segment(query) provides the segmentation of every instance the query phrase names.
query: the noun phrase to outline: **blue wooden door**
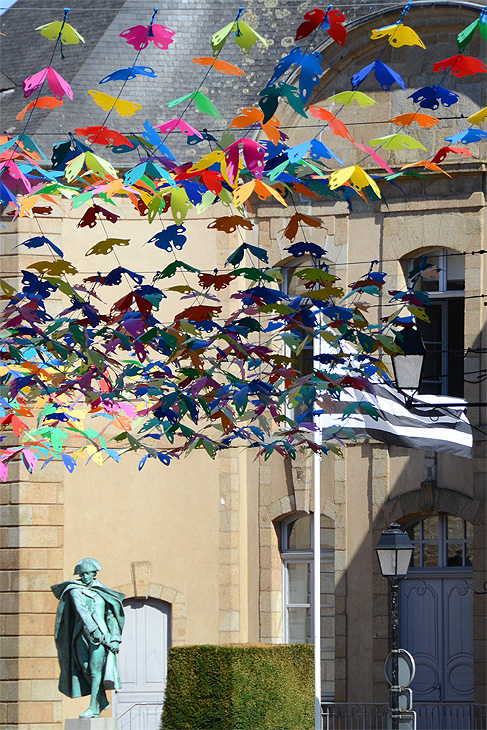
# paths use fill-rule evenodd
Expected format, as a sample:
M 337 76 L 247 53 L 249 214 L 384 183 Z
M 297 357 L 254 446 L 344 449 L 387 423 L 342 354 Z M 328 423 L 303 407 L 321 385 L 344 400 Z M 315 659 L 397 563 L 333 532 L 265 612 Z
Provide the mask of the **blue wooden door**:
M 119 668 L 122 688 L 113 694 L 114 715 L 119 719 L 119 730 L 158 730 L 159 727 L 167 673 L 167 653 L 169 642 L 169 619 L 170 607 L 167 603 L 150 599 L 129 599 L 124 604 L 126 618 L 119 658 Z
M 473 591 L 471 578 L 467 575 L 454 575 L 450 573 L 439 577 L 411 575 L 401 583 L 400 619 L 401 635 L 401 646 L 411 652 L 416 661 L 416 674 L 411 686 L 415 703 L 428 702 L 446 703 L 459 702 L 469 703 L 473 701 Z

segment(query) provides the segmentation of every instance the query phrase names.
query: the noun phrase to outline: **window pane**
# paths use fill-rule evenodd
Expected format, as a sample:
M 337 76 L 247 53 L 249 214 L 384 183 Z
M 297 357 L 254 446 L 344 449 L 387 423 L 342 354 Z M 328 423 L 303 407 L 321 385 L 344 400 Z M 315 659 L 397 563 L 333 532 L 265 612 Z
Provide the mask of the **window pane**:
M 442 394 L 443 359 L 442 354 L 444 338 L 443 321 L 443 305 L 440 303 L 430 303 L 427 307 L 426 312 L 430 320 L 430 323 L 419 320 L 417 322 L 418 329 L 422 336 L 427 351 L 424 362 L 422 377 L 422 382 L 419 393 L 438 394 Z
M 459 540 L 463 540 L 464 536 L 464 519 L 450 515 L 448 515 L 447 520 L 447 539 L 450 540 L 455 539 Z
M 434 544 L 423 544 L 423 567 L 438 567 L 438 543 Z
M 311 528 L 313 516 L 311 515 L 306 515 L 289 524 L 288 543 L 288 550 L 302 550 L 304 549 L 311 550 Z
M 311 643 L 311 608 L 288 608 L 288 627 L 289 643 Z
M 447 262 L 447 290 L 451 291 L 456 290 L 464 290 L 465 286 L 465 261 L 464 256 L 460 255 L 457 256 L 453 255 L 449 255 L 446 260 Z
M 438 517 L 436 516 L 423 520 L 423 540 L 438 540 Z
M 407 528 L 407 532 L 409 536 L 412 541 L 416 541 L 420 539 L 420 532 L 421 522 L 418 522 L 412 525 L 411 525 Z
M 447 548 L 447 563 L 448 567 L 459 567 L 463 566 L 463 543 L 448 543 Z
M 309 563 L 288 563 L 288 583 L 289 589 L 288 602 L 291 604 L 297 604 L 310 603 L 311 598 L 310 589 L 310 581 L 311 567 Z
M 447 394 L 456 397 L 463 397 L 464 391 L 464 298 L 449 300 L 447 304 L 448 330 L 448 340 L 447 344 L 448 354 L 448 373 Z

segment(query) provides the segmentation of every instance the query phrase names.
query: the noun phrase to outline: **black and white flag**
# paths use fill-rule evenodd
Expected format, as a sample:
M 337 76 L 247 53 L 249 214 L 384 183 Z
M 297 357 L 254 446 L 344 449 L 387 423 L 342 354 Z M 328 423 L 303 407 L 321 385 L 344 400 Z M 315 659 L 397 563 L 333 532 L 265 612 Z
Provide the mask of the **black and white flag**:
M 375 393 L 349 388 L 344 389 L 340 394 L 340 400 L 336 402 L 336 412 L 320 415 L 318 423 L 324 433 L 331 433 L 345 439 L 351 437 L 377 440 L 401 447 L 448 453 L 471 459 L 472 437 L 471 427 L 465 414 L 467 403 L 461 399 L 444 396 L 426 395 L 414 396 L 410 401 L 406 395 L 384 383 L 371 382 Z

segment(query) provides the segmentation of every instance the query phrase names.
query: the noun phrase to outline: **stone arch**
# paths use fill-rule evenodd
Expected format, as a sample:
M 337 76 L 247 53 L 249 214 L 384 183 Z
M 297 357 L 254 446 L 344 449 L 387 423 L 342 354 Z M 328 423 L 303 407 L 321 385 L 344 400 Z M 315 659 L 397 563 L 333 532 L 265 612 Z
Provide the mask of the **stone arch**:
M 152 564 L 146 560 L 141 562 L 131 563 L 131 572 L 132 582 L 112 588 L 125 594 L 127 598 L 152 598 L 164 601 L 171 604 L 171 634 L 173 646 L 183 646 L 186 642 L 186 595 L 180 591 L 164 584 L 151 581 Z

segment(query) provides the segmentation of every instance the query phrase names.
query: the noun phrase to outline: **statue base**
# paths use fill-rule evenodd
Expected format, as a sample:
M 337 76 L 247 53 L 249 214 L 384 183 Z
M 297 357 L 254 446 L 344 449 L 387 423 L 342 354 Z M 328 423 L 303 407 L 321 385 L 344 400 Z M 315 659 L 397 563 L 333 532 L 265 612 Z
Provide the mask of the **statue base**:
M 118 730 L 118 723 L 116 718 L 78 718 L 76 719 L 66 719 L 64 728 L 67 730 Z

